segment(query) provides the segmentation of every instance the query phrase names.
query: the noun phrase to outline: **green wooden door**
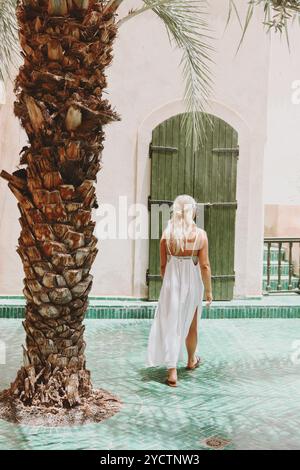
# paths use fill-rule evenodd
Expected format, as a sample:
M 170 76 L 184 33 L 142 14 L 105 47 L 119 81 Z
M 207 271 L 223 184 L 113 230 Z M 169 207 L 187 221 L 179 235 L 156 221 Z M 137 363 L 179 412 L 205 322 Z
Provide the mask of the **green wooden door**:
M 188 194 L 194 197 L 198 203 L 205 203 L 204 221 L 209 241 L 209 250 L 212 273 L 213 296 L 215 300 L 232 300 L 235 279 L 234 266 L 235 224 L 237 203 L 236 198 L 236 189 L 238 150 L 238 134 L 229 124 L 214 116 L 210 116 L 213 123 L 212 128 L 207 122 L 206 127 L 207 137 L 198 150 L 193 151 L 192 146 L 186 145 L 185 130 L 181 124 L 183 115 L 177 115 L 162 123 L 154 129 L 150 147 L 151 169 L 151 186 L 149 200 L 150 229 L 149 236 L 149 268 L 147 272 L 147 281 L 149 288 L 149 301 L 158 299 L 161 286 L 160 269 L 159 241 L 166 222 L 160 213 L 158 237 L 150 237 L 153 230 L 152 226 L 158 204 L 166 204 L 171 205 L 176 196 L 183 194 Z

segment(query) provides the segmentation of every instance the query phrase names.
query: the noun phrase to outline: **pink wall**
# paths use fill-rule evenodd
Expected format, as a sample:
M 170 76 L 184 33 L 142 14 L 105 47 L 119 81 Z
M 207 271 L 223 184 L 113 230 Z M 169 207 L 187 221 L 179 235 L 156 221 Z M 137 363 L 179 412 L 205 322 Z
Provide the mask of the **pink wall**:
M 295 237 L 300 238 L 300 205 L 265 205 L 265 236 L 284 237 Z M 300 244 L 297 244 L 293 249 L 293 261 L 295 265 L 296 272 L 299 271 Z
M 300 237 L 300 205 L 265 205 L 265 236 Z

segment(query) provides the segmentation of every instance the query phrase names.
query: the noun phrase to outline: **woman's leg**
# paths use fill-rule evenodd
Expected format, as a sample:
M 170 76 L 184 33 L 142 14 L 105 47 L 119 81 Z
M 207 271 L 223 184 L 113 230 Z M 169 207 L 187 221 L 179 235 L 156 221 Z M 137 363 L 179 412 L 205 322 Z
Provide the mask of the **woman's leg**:
M 188 362 L 187 366 L 192 367 L 196 364 L 197 360 L 196 356 L 195 355 L 196 350 L 198 341 L 198 331 L 197 312 L 197 308 L 196 310 L 189 331 L 189 332 L 186 338 L 186 345 L 188 356 Z

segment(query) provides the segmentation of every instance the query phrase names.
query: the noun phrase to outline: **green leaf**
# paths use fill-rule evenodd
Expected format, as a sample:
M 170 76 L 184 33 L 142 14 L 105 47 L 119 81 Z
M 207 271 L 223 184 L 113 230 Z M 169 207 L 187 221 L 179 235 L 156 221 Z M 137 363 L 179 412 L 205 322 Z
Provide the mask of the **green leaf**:
M 242 37 L 238 46 L 238 51 L 241 46 L 250 23 L 255 9 L 257 7 L 263 7 L 263 14 L 264 16 L 263 23 L 267 30 L 267 32 L 273 31 L 280 34 L 285 33 L 288 46 L 289 48 L 289 36 L 288 31 L 289 23 L 293 23 L 295 19 L 300 19 L 300 0 L 250 0 L 248 7 L 245 21 L 243 27 Z M 229 0 L 229 18 L 231 17 L 233 9 L 233 3 L 235 6 L 234 10 L 238 16 L 238 11 L 234 0 Z
M 5 80 L 11 77 L 12 68 L 17 68 L 17 58 L 19 55 L 18 30 L 15 12 L 17 0 L 2 0 L 0 3 L 0 79 Z

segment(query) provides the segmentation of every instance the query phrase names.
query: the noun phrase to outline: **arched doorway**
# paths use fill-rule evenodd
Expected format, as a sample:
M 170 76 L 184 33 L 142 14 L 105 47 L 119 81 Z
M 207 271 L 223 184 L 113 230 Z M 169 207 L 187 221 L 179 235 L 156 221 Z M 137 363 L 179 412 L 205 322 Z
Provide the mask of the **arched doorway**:
M 192 195 L 198 203 L 205 204 L 204 219 L 204 227 L 208 234 L 210 256 L 213 280 L 213 294 L 215 300 L 232 300 L 235 279 L 234 266 L 235 224 L 237 204 L 236 197 L 237 165 L 239 152 L 238 147 L 238 134 L 230 125 L 218 117 L 210 115 L 213 127 L 206 124 L 206 138 L 198 150 L 193 151 L 192 147 L 186 144 L 185 130 L 182 124 L 183 114 L 179 114 L 164 121 L 153 130 L 150 148 L 151 168 L 151 187 L 149 201 L 150 233 L 151 235 L 151 215 L 154 205 L 161 204 L 171 204 L 176 196 L 183 193 Z M 149 289 L 149 301 L 158 299 L 161 286 L 160 270 L 159 239 L 149 239 L 149 267 L 147 273 L 147 282 Z M 159 237 L 164 228 L 160 220 Z

